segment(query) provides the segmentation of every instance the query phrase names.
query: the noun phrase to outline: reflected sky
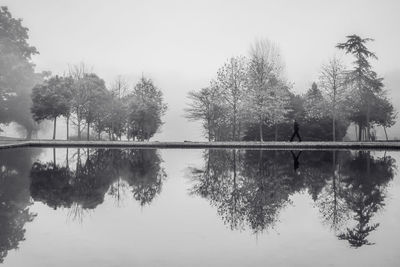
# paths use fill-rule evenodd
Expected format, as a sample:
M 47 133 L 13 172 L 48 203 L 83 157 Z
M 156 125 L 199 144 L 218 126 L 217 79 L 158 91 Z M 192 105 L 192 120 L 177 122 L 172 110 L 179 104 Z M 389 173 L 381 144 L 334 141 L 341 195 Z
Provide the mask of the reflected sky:
M 400 218 L 400 184 L 397 172 L 397 163 L 400 159 L 400 153 L 379 151 L 292 151 L 250 150 L 203 150 L 103 149 L 36 149 L 0 150 L 0 260 L 4 266 L 125 266 L 135 264 L 142 266 L 289 266 L 355 266 L 397 266 L 400 261 L 397 241 L 400 236 L 398 225 Z

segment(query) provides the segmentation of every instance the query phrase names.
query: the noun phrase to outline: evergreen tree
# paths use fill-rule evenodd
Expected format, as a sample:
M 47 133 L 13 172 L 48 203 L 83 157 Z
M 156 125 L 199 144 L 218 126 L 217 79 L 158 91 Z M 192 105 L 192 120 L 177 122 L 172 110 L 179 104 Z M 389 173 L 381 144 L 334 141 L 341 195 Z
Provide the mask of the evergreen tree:
M 337 44 L 337 48 L 344 50 L 347 54 L 351 54 L 355 57 L 355 61 L 353 62 L 354 68 L 350 73 L 349 78 L 349 82 L 353 84 L 355 88 L 354 94 L 351 99 L 353 100 L 352 104 L 354 111 L 351 117 L 353 121 L 359 125 L 359 140 L 362 140 L 362 129 L 366 128 L 366 139 L 370 141 L 371 115 L 371 106 L 377 94 L 381 93 L 383 89 L 383 79 L 379 77 L 372 69 L 370 62 L 370 59 L 377 59 L 376 55 L 366 47 L 366 43 L 374 40 L 370 38 L 364 38 L 364 39 L 357 35 L 349 35 L 346 42 Z

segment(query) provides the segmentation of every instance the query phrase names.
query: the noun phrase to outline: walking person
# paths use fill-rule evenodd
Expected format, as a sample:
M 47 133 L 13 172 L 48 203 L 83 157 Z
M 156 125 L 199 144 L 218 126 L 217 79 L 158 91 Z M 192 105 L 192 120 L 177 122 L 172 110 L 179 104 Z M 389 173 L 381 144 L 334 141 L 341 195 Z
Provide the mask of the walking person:
M 296 135 L 300 143 L 302 141 L 300 136 L 299 133 L 299 125 L 297 121 L 295 120 L 294 119 L 294 124 L 293 126 L 294 132 L 290 140 L 291 143 L 295 137 Z

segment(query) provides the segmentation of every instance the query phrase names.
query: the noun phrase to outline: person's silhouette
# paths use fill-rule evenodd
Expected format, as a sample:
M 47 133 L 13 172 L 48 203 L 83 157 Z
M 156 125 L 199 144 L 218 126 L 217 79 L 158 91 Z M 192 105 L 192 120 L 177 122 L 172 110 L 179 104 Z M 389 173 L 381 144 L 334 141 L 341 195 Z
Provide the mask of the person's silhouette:
M 300 136 L 299 133 L 299 123 L 295 120 L 294 119 L 294 124 L 293 126 L 294 132 L 290 140 L 291 143 L 295 137 L 296 135 L 300 143 L 302 141 Z
M 297 155 L 292 151 L 290 151 L 292 155 L 293 161 L 293 168 L 296 173 L 298 169 L 300 164 L 299 162 L 299 158 L 302 152 L 303 151 L 299 151 Z

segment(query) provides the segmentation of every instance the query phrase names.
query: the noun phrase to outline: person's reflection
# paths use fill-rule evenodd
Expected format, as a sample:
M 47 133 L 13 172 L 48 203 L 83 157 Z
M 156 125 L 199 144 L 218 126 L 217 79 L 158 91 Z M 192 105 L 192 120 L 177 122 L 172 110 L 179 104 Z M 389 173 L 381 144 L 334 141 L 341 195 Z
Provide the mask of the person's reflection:
M 299 151 L 296 155 L 293 151 L 290 151 L 292 155 L 293 161 L 293 167 L 295 174 L 300 174 L 299 167 L 300 163 L 299 162 L 299 158 L 302 152 L 303 151 Z

